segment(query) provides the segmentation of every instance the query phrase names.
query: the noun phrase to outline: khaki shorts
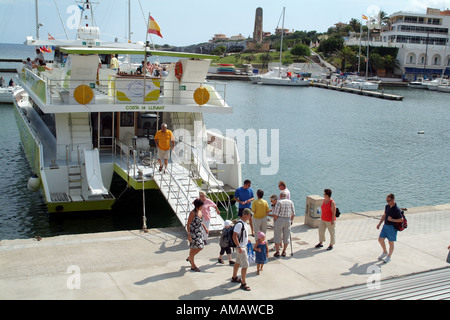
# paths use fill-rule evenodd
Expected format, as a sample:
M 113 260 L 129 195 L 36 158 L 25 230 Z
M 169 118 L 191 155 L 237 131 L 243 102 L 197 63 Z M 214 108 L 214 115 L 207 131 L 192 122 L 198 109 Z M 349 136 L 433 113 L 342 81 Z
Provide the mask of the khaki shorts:
M 158 150 L 157 155 L 159 159 L 163 159 L 168 160 L 170 157 L 170 149 L 168 150 L 162 150 L 158 148 Z
M 249 266 L 248 258 L 247 253 L 247 252 L 246 248 L 242 248 L 242 253 L 239 253 L 239 249 L 237 250 L 236 263 L 240 265 L 241 268 L 248 268 Z

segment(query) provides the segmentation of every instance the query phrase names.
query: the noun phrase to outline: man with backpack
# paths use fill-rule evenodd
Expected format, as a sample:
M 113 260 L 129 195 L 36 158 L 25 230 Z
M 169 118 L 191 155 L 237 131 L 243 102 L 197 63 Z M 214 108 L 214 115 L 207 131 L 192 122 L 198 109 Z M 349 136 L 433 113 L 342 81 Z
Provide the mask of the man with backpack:
M 378 240 L 384 252 L 377 258 L 387 264 L 391 259 L 392 254 L 394 250 L 394 244 L 397 238 L 397 231 L 396 224 L 403 222 L 403 216 L 401 210 L 397 205 L 395 201 L 395 197 L 392 193 L 387 195 L 386 200 L 387 204 L 385 207 L 384 213 L 377 226 L 377 230 L 384 221 L 384 225 L 379 236 Z M 389 244 L 389 254 L 386 248 L 385 241 L 387 237 Z
M 251 209 L 245 208 L 242 213 L 242 215 L 239 220 L 234 227 L 233 237 L 233 241 L 237 249 L 237 254 L 236 261 L 233 267 L 233 275 L 230 282 L 242 283 L 241 284 L 240 288 L 246 291 L 251 291 L 250 287 L 246 284 L 246 275 L 249 264 L 247 253 L 248 233 L 247 223 L 250 219 L 252 214 Z M 241 279 L 237 278 L 237 274 L 240 266 L 241 268 Z

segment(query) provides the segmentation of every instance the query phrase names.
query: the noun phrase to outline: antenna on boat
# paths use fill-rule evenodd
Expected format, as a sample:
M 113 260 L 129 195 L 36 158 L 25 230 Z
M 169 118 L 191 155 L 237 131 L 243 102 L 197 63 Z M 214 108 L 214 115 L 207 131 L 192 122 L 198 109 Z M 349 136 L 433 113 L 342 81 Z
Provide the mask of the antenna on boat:
M 91 2 L 88 0 L 83 1 L 77 1 L 79 9 L 81 10 L 80 16 L 80 20 L 78 29 L 77 34 L 77 40 L 82 40 L 86 39 L 86 35 L 89 35 L 88 38 L 91 39 L 93 34 L 99 38 L 99 31 L 97 27 L 95 27 L 94 17 L 93 10 L 93 4 L 99 4 L 97 3 Z M 93 30 L 96 29 L 96 31 Z

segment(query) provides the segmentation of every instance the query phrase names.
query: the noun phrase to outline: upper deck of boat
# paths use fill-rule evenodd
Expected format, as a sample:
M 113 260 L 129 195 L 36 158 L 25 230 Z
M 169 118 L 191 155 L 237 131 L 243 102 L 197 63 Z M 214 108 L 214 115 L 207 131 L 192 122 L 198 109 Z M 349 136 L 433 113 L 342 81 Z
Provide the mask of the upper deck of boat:
M 96 80 L 73 80 L 69 81 L 61 77 L 62 71 L 55 69 L 51 71 L 39 72 L 35 70 L 24 69 L 18 76 L 19 83 L 37 104 L 44 113 L 91 112 L 144 112 L 148 111 L 169 112 L 232 113 L 232 109 L 222 97 L 226 97 L 226 84 L 215 82 L 184 82 L 180 84 L 179 80 L 138 76 L 117 75 L 106 72 L 100 73 L 101 77 Z M 209 100 L 204 105 L 199 105 L 193 97 L 196 89 L 201 87 L 206 88 L 209 94 Z M 77 93 L 81 97 L 78 101 L 75 97 Z M 127 91 L 127 96 L 121 91 Z

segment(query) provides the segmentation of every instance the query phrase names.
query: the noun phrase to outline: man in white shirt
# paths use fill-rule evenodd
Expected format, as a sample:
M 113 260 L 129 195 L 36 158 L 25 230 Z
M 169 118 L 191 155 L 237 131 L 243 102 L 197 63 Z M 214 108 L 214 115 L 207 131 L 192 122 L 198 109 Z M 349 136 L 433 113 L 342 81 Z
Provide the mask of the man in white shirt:
M 284 247 L 281 256 L 286 257 L 286 249 L 289 243 L 290 239 L 290 233 L 291 225 L 295 216 L 295 210 L 294 203 L 290 200 L 286 198 L 287 194 L 285 190 L 283 190 L 280 195 L 280 199 L 277 203 L 275 207 L 273 212 L 274 218 L 274 239 L 276 252 L 273 257 L 279 257 L 280 255 L 279 250 L 281 246 L 282 238 L 283 238 Z
M 290 192 L 287 187 L 285 182 L 283 181 L 279 181 L 278 187 L 279 187 L 280 192 L 284 191 L 286 194 L 286 199 L 290 200 Z
M 247 253 L 248 233 L 247 221 L 249 221 L 251 217 L 252 213 L 250 209 L 245 208 L 242 213 L 241 217 L 234 227 L 233 240 L 236 245 L 237 249 L 237 254 L 236 261 L 233 268 L 233 274 L 231 282 L 236 282 L 241 283 L 240 288 L 246 291 L 251 291 L 250 287 L 246 283 L 246 275 L 249 265 Z M 238 278 L 237 275 L 239 267 L 241 267 L 241 279 Z

